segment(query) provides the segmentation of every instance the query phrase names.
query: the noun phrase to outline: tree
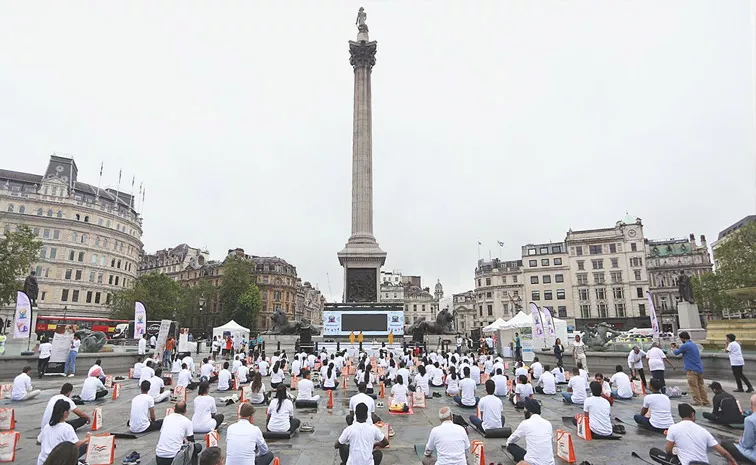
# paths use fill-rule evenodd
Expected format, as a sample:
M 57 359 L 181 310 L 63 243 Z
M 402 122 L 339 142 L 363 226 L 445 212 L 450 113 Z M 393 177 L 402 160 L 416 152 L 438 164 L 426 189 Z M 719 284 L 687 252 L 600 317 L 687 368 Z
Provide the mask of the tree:
M 183 305 L 185 301 L 184 292 L 177 282 L 164 274 L 152 273 L 137 278 L 133 288 L 115 292 L 111 307 L 112 318 L 133 320 L 134 316 L 134 306 L 136 301 L 142 302 L 145 306 L 148 320 L 174 319 L 181 316 Z
M 232 319 L 242 326 L 254 329 L 257 316 L 262 308 L 260 290 L 255 284 L 253 263 L 237 257 L 230 257 L 223 263 L 223 272 L 219 292 L 223 318 L 227 320 Z
M 0 306 L 15 302 L 17 290 L 23 290 L 23 282 L 18 279 L 26 275 L 37 258 L 42 242 L 37 240 L 31 228 L 21 224 L 16 232 L 6 232 L 4 237 L 0 242 Z

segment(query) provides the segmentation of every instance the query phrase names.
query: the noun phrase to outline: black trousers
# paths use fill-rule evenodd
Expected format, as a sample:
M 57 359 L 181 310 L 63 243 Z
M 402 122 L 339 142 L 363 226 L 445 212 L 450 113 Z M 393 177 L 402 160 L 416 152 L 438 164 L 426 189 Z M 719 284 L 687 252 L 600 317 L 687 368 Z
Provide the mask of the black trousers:
M 95 398 L 96 400 L 104 397 L 107 396 L 107 395 L 109 391 L 105 389 L 106 390 L 98 390 L 96 393 Z
M 79 417 L 78 418 L 67 420 L 66 422 L 73 427 L 74 431 L 81 427 L 87 424 L 87 420 L 83 418 Z
M 342 444 L 339 448 L 339 453 L 341 460 L 342 464 L 347 463 L 349 455 L 349 444 Z M 374 449 L 372 453 L 374 465 L 380 465 L 383 456 L 382 451 Z
M 749 390 L 751 390 L 752 386 L 748 379 L 743 375 L 743 366 L 731 366 L 734 375 L 738 390 L 743 390 L 743 381 Z
M 709 412 L 703 412 L 702 415 L 705 419 L 718 424 L 728 425 L 733 424 L 744 424 L 745 417 L 741 415 L 737 416 L 739 417 L 728 418 L 721 415 L 716 415 Z
M 45 358 L 39 358 L 38 361 L 38 370 L 39 378 L 41 379 L 42 377 L 46 372 L 49 362 L 49 358 L 51 357 L 47 357 Z
M 646 377 L 645 376 L 644 369 L 642 368 L 636 368 L 634 370 L 640 378 L 644 387 L 647 387 Z
M 662 386 L 661 390 L 664 394 L 666 390 L 665 388 L 666 384 L 665 379 L 665 370 L 653 370 L 651 371 L 652 377 L 652 379 L 657 379 L 661 381 Z
M 508 445 L 506 449 L 513 457 L 516 463 L 524 460 L 526 453 L 526 449 L 516 444 L 513 443 Z

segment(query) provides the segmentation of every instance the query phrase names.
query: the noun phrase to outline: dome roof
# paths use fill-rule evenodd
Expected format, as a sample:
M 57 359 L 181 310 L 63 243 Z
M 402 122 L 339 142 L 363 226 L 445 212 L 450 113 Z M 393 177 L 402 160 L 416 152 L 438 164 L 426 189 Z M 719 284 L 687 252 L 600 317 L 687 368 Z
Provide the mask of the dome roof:
M 621 221 L 622 223 L 627 224 L 634 224 L 637 222 L 638 218 L 636 217 L 634 217 L 628 213 L 626 213 L 626 214 Z
M 443 287 L 441 283 L 440 284 L 440 280 L 438 280 L 436 285 L 435 286 L 435 290 L 439 290 L 443 289 Z

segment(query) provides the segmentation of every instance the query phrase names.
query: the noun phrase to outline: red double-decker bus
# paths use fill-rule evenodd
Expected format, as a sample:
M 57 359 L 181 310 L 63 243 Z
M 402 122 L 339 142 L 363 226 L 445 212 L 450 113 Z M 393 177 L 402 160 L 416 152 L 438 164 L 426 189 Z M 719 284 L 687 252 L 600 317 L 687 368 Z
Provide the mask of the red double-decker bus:
M 38 336 L 47 335 L 45 336 L 52 337 L 58 327 L 72 326 L 76 329 L 88 329 L 94 331 L 100 331 L 106 334 L 109 340 L 113 335 L 117 325 L 124 323 L 129 323 L 129 320 L 119 320 L 103 318 L 71 317 L 47 316 L 38 316 L 35 329 Z

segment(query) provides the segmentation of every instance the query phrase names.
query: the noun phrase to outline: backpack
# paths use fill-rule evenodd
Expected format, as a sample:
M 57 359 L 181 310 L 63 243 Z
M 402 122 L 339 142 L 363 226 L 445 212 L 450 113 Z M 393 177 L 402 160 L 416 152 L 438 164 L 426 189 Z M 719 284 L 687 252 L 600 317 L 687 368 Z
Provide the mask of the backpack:
M 680 388 L 673 386 L 670 386 L 666 387 L 666 395 L 670 398 L 678 398 L 682 396 L 682 392 L 681 392 Z

